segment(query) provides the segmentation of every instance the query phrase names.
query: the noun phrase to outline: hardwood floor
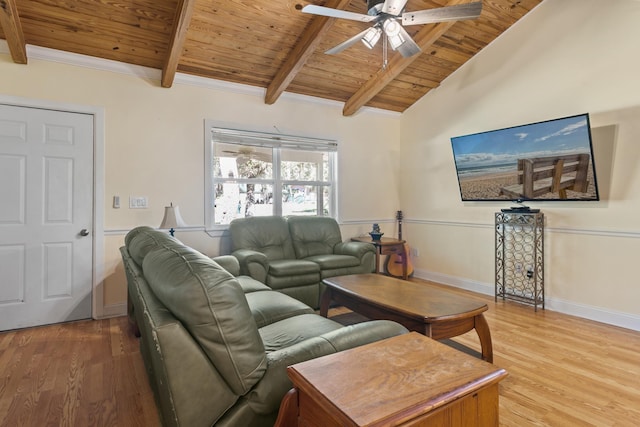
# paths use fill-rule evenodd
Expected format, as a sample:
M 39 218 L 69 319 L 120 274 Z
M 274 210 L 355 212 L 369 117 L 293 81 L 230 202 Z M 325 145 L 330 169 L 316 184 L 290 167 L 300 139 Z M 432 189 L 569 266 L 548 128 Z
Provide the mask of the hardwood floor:
M 490 308 L 485 314 L 491 330 L 494 349 L 494 364 L 508 370 L 509 376 L 500 383 L 500 426 L 640 426 L 640 333 L 549 311 L 534 312 L 532 307 L 509 301 L 494 303 L 493 297 L 447 288 L 487 302 Z M 159 420 L 136 340 L 130 332 L 126 317 L 112 319 L 78 322 L 0 333 L 0 426 L 158 426 Z M 472 331 L 454 340 L 478 351 L 480 347 L 477 335 Z M 332 309 L 329 316 L 344 313 L 344 309 Z
M 0 426 L 83 426 L 159 426 L 159 419 L 140 354 L 137 340 L 130 332 L 126 317 L 112 319 L 75 322 L 7 332 L 0 334 Z
M 500 426 L 640 426 L 640 333 L 547 310 L 534 311 L 533 307 L 509 301 L 494 302 L 493 297 L 457 290 L 459 292 L 485 300 L 490 308 L 485 314 L 491 330 L 494 352 L 494 364 L 507 370 L 509 376 L 500 383 Z M 454 340 L 480 350 L 478 337 L 472 331 Z

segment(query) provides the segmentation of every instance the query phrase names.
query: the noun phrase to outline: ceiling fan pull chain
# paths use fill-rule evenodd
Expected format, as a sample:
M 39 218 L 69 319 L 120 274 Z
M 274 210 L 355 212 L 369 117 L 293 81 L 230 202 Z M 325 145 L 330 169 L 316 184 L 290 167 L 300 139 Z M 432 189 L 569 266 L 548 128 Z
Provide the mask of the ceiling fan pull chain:
M 383 51 L 383 59 L 382 70 L 386 70 L 388 63 L 388 50 L 387 37 L 386 33 L 383 32 L 383 41 L 382 45 Z

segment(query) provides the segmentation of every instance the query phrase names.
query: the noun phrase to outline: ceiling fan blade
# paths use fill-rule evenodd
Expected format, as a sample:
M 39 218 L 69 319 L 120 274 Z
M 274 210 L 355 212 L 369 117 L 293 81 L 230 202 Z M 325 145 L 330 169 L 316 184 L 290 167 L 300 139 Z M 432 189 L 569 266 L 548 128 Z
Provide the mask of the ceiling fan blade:
M 420 48 L 414 41 L 404 28 L 400 27 L 400 32 L 405 41 L 398 47 L 396 49 L 404 58 L 410 57 L 421 52 Z
M 449 21 L 473 19 L 478 17 L 482 10 L 482 2 L 474 2 L 470 3 L 418 11 L 402 13 L 402 24 L 406 26 L 411 25 L 425 24 Z
M 347 48 L 355 44 L 359 41 L 363 39 L 364 35 L 370 30 L 366 29 L 342 43 L 326 51 L 325 50 L 325 54 L 329 54 L 333 55 L 341 52 Z
M 383 5 L 382 12 L 385 13 L 396 16 L 399 16 L 406 4 L 408 0 L 386 0 Z
M 342 10 L 325 7 L 321 6 L 312 5 L 308 5 L 302 8 L 302 12 L 307 13 L 324 16 L 335 18 L 339 18 L 346 19 L 363 22 L 369 22 L 374 20 L 377 18 L 374 16 L 366 15 Z

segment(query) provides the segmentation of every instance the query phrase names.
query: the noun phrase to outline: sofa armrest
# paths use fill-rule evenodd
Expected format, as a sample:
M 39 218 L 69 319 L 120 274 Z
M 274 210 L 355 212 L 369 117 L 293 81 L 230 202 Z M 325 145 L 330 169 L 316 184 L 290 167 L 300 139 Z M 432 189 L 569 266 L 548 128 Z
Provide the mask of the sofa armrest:
M 229 255 L 223 255 L 210 258 L 235 277 L 240 276 L 240 265 L 239 260 L 235 256 Z
M 339 243 L 334 246 L 334 254 L 349 255 L 362 259 L 366 253 L 370 252 L 375 253 L 375 248 L 373 244 L 361 242 L 356 242 L 351 241 L 347 242 L 343 242 Z
M 266 413 L 278 410 L 281 401 L 285 394 L 292 388 L 292 384 L 286 373 L 286 368 L 291 365 L 320 357 L 406 333 L 407 329 L 395 322 L 384 320 L 375 320 L 344 327 L 306 340 L 288 347 L 267 354 L 268 366 L 266 373 L 257 386 L 252 389 L 248 397 L 250 404 L 257 412 Z
M 231 254 L 238 259 L 240 267 L 240 274 L 249 276 L 262 283 L 266 283 L 267 274 L 269 269 L 269 264 L 267 256 L 260 252 L 248 249 L 238 249 Z

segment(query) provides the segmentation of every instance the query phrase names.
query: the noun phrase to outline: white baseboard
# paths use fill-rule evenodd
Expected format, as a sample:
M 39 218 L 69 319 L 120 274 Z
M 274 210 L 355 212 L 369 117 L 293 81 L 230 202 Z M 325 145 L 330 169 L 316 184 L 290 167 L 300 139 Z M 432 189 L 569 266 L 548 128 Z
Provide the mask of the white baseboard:
M 121 303 L 106 305 L 104 305 L 102 315 L 98 318 L 103 319 L 122 316 L 127 315 L 127 303 Z
M 546 309 L 591 320 L 637 331 L 640 331 L 640 317 L 635 315 L 583 304 L 556 298 L 546 298 L 545 305 Z M 495 293 L 495 285 L 428 271 L 417 269 L 414 272 L 414 277 L 448 285 L 486 295 L 493 296 Z

